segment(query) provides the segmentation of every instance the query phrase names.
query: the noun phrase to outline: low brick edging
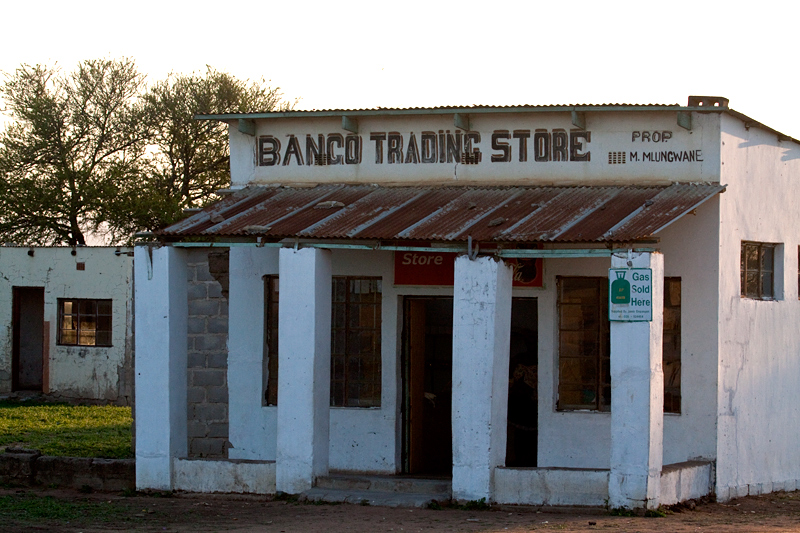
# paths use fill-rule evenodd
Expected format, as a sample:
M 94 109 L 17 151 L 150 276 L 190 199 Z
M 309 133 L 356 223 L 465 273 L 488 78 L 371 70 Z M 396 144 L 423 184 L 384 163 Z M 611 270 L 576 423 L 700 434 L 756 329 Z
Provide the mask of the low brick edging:
M 80 489 L 88 487 L 94 490 L 108 492 L 135 490 L 135 459 L 107 459 L 45 456 L 36 450 L 7 449 L 5 453 L 0 453 L 0 480 L 5 484 L 29 486 L 50 486 Z

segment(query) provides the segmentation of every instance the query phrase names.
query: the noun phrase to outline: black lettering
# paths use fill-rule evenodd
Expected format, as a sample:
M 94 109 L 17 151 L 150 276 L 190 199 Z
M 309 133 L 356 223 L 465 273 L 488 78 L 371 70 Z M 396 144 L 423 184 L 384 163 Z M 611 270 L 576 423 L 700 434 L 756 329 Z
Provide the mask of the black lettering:
M 639 159 L 638 152 L 629 152 L 629 160 L 632 161 L 639 161 Z
M 399 163 L 403 163 L 403 139 L 401 134 L 397 132 L 389 132 L 387 146 L 387 158 L 389 164 Z
M 259 159 L 258 157 L 259 166 L 273 166 L 279 163 L 281 159 L 280 154 L 280 149 L 281 145 L 279 139 L 272 136 L 259 137 Z
M 510 138 L 510 133 L 506 130 L 495 130 L 492 135 L 492 149 L 502 151 L 498 154 L 492 154 L 491 159 L 492 162 L 511 162 L 511 147 L 505 140 Z
M 372 132 L 369 139 L 375 142 L 375 164 L 383 164 L 383 141 L 386 140 L 386 134 L 382 132 Z
M 586 149 L 586 143 L 591 141 L 591 131 L 571 131 L 570 136 L 570 161 L 590 161 L 591 152 Z M 585 142 L 581 141 L 582 138 Z
M 423 131 L 421 135 L 421 159 L 422 163 L 437 163 L 437 137 L 435 132 L 427 131 Z
M 328 165 L 338 165 L 343 164 L 343 157 L 339 155 L 334 156 L 334 152 L 333 145 L 336 144 L 340 149 L 343 145 L 343 136 L 338 133 L 332 133 L 327 136 L 326 143 L 326 148 L 328 160 Z
M 464 151 L 466 154 L 470 154 L 480 162 L 480 149 L 474 146 L 480 143 L 481 137 L 479 132 L 468 132 L 464 134 Z
M 360 164 L 362 159 L 362 139 L 360 135 L 347 135 L 345 139 L 345 164 Z
M 635 142 L 637 138 L 639 138 L 641 134 L 640 133 L 639 131 L 633 131 L 631 141 L 634 142 Z
M 650 142 L 650 132 L 648 131 L 643 131 L 641 135 L 642 142 L 644 142 L 646 140 L 648 142 Z
M 308 133 L 306 136 L 306 165 L 325 164 L 324 160 L 325 156 L 325 140 L 324 135 L 320 134 L 318 136 L 318 143 L 314 141 L 313 137 Z
M 652 161 L 652 154 L 649 152 L 644 152 L 642 153 L 643 161 Z
M 461 161 L 461 151 L 462 133 L 458 130 L 453 136 L 448 129 L 446 137 L 446 143 L 447 161 L 448 163 L 459 162 Z
M 672 138 L 672 131 L 663 131 L 661 132 L 662 142 L 666 142 L 670 139 Z
M 551 160 L 551 135 L 547 130 L 541 129 L 536 129 L 534 135 L 534 161 L 539 162 L 546 162 Z
M 695 156 L 696 161 L 701 162 L 703 161 L 702 155 L 702 151 L 701 149 L 697 149 L 696 151 L 695 149 Z
M 438 140 L 439 156 L 439 163 L 444 163 L 446 160 L 446 152 L 445 135 L 443 130 L 439 130 Z
M 528 156 L 527 139 L 530 138 L 530 130 L 514 130 L 513 135 L 514 138 L 519 139 L 518 147 L 519 157 L 519 162 L 527 162 Z
M 652 132 L 652 141 L 655 142 L 660 142 L 661 140 L 661 134 L 659 131 L 656 131 Z
M 295 135 L 289 135 L 289 139 L 288 144 L 283 160 L 283 166 L 287 166 L 291 160 L 291 156 L 294 155 L 298 165 L 304 165 L 300 145 Z
M 408 147 L 405 160 L 405 163 L 419 163 L 419 151 L 415 135 L 412 131 L 409 138 Z
M 557 129 L 552 132 L 552 161 L 568 161 L 568 139 L 566 131 L 561 129 Z

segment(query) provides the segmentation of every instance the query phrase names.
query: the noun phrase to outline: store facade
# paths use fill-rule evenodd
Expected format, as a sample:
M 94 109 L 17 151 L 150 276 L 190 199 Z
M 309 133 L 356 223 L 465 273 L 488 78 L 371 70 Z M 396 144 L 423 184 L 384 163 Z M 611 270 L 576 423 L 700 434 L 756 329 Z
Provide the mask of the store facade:
M 754 408 L 739 393 L 766 383 L 742 378 L 742 370 L 764 358 L 780 359 L 781 379 L 800 373 L 794 361 L 800 342 L 788 323 L 799 310 L 794 272 L 797 266 L 796 220 L 778 215 L 794 193 L 797 143 L 729 109 L 724 98 L 691 98 L 688 106 L 566 106 L 297 112 L 203 117 L 230 123 L 232 186 L 223 200 L 136 246 L 136 330 L 150 333 L 137 338 L 137 485 L 141 488 L 303 493 L 331 471 L 452 477 L 452 497 L 461 500 L 650 508 L 715 492 L 722 500 L 745 491 L 791 488 L 800 477 L 789 442 L 765 444 L 751 432 L 788 413 L 765 397 Z M 229 461 L 186 461 L 186 255 L 190 249 L 209 246 L 230 248 L 228 360 Z M 739 320 L 751 325 L 754 340 L 763 333 L 742 308 L 749 306 L 787 327 L 768 355 L 759 341 L 734 342 Z M 765 470 L 760 454 L 775 445 L 784 461 Z M 773 205 L 771 220 L 741 203 Z M 753 253 L 762 258 L 754 270 L 741 256 Z M 754 175 L 774 183 L 753 189 Z M 741 444 L 760 450 L 743 458 Z M 759 394 L 778 395 L 766 385 Z

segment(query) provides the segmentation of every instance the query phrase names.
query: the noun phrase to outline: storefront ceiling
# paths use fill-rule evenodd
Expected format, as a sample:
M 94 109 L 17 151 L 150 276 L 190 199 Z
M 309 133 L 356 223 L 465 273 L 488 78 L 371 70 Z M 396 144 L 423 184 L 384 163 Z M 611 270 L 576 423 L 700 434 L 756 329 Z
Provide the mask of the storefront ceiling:
M 307 188 L 275 187 L 249 187 L 233 193 L 198 213 L 157 233 L 159 237 L 168 240 L 203 237 L 211 239 L 258 237 L 273 240 L 286 238 L 400 241 L 464 242 L 470 237 L 477 242 L 531 243 L 536 242 L 573 243 L 630 242 L 650 238 L 667 226 L 726 188 L 722 184 L 675 184 L 661 186 L 501 187 L 386 187 L 363 185 L 323 185 Z

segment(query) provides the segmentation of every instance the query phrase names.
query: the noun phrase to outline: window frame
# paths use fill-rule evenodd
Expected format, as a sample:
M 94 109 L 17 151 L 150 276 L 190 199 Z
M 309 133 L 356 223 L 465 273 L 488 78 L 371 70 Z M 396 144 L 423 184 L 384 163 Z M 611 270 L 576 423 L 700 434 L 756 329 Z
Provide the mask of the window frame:
M 63 346 L 107 348 L 113 346 L 113 299 L 107 298 L 57 298 L 58 327 L 57 334 L 57 345 Z M 92 331 L 93 344 L 83 343 L 80 340 L 88 334 L 82 334 L 82 323 L 81 316 L 86 316 L 87 314 L 93 316 L 95 327 Z M 87 313 L 81 309 L 84 302 L 94 302 L 94 313 Z M 65 319 L 68 315 L 75 323 L 75 329 L 64 330 Z M 108 317 L 108 329 L 97 329 L 102 317 Z M 71 342 L 65 339 L 65 331 L 75 331 L 75 341 Z M 108 343 L 98 343 L 98 333 L 107 333 Z M 109 313 L 100 313 L 99 306 L 101 302 L 108 305 Z M 71 303 L 76 312 L 66 313 L 66 303 Z
M 556 296 L 557 310 L 558 358 L 557 366 L 558 372 L 556 411 L 563 412 L 577 411 L 610 412 L 611 408 L 610 343 L 610 322 L 608 318 L 608 278 L 600 276 L 557 276 L 557 292 Z M 582 280 L 596 282 L 597 298 L 593 305 L 597 312 L 597 320 L 596 341 L 597 350 L 595 364 L 596 377 L 593 384 L 594 399 L 592 404 L 588 402 L 580 404 L 563 402 L 564 390 L 565 386 L 580 384 L 565 382 L 562 366 L 562 359 L 574 359 L 580 364 L 580 360 L 588 356 L 564 356 L 563 332 L 572 332 L 580 330 L 562 328 L 564 305 L 583 305 L 563 301 L 562 294 L 564 283 L 571 280 Z M 606 360 L 608 365 L 603 367 Z M 608 397 L 606 402 L 606 390 Z
M 778 286 L 776 280 L 778 269 L 778 244 L 752 241 L 741 241 L 740 254 L 740 294 L 741 298 L 766 301 L 773 301 L 779 299 L 777 293 Z M 758 265 L 753 269 L 748 263 L 747 252 L 748 248 L 755 248 L 758 252 Z M 747 279 L 749 273 L 754 273 L 757 277 L 756 290 L 751 293 L 748 287 Z M 765 296 L 764 289 L 764 274 L 769 273 L 771 279 L 770 284 L 770 294 Z M 765 268 L 764 261 L 765 257 L 764 253 L 768 249 L 771 253 L 771 269 Z
M 382 401 L 382 276 L 333 276 L 332 285 L 331 346 L 330 406 L 340 408 L 381 408 Z M 352 282 L 358 283 L 367 282 L 375 282 L 377 288 L 375 302 L 356 302 L 352 300 L 353 294 L 351 287 Z M 353 306 L 373 306 L 373 326 L 351 326 L 353 318 L 352 314 Z M 365 333 L 372 331 L 372 352 L 356 352 L 352 344 L 355 332 Z M 355 362 L 359 368 L 371 364 L 374 372 L 369 379 L 355 379 L 352 375 Z M 355 398 L 350 395 L 353 386 L 373 387 L 372 397 L 367 399 Z M 337 301 L 337 282 L 346 283 L 345 301 Z M 337 327 L 337 304 L 342 305 L 344 310 L 343 322 L 345 328 Z M 343 353 L 338 352 L 337 335 L 343 335 L 345 345 Z M 342 364 L 343 378 L 337 378 L 337 364 Z M 337 384 L 341 384 L 342 393 L 338 392 Z M 372 357 L 363 357 L 369 353 Z M 369 358 L 373 361 L 364 361 Z

